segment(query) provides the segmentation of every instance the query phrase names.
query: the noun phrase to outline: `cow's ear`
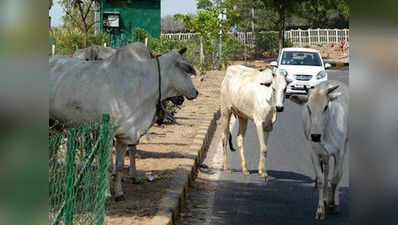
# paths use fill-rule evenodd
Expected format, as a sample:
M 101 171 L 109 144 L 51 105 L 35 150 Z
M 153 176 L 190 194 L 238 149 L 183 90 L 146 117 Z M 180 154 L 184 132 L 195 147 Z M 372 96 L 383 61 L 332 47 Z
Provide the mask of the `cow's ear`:
M 178 61 L 177 66 L 181 69 L 186 73 L 193 75 L 196 75 L 196 71 L 193 67 L 193 66 L 188 63 L 184 62 L 179 62 Z
M 328 97 L 330 101 L 332 101 L 336 99 L 337 97 L 341 95 L 341 92 L 336 92 L 335 90 L 340 86 L 338 85 L 333 85 L 335 86 L 328 87 Z
M 300 96 L 292 95 L 294 96 L 290 96 L 289 99 L 293 102 L 297 104 L 302 105 L 306 103 L 307 103 L 308 99 L 308 97 L 306 96 L 298 97 Z
M 182 55 L 187 51 L 187 48 L 185 47 L 179 50 L 179 54 Z

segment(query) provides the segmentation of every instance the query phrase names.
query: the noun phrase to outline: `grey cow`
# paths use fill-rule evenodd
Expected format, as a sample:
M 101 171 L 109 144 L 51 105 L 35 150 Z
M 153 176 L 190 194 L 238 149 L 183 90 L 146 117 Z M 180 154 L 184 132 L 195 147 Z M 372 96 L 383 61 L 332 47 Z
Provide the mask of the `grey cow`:
M 145 134 L 155 121 L 156 117 L 156 107 L 159 93 L 158 84 L 159 80 L 156 59 L 136 57 L 134 49 L 130 45 L 120 49 L 112 56 L 101 61 L 84 61 L 63 56 L 54 56 L 49 60 L 50 68 L 50 118 L 62 122 L 67 122 L 72 126 L 86 122 L 99 120 L 102 114 L 106 113 L 110 115 L 116 129 L 116 151 L 124 156 L 128 149 L 135 154 L 135 147 L 138 143 L 141 136 Z M 192 82 L 190 74 L 195 74 L 195 69 L 182 57 L 186 49 L 172 51 L 159 57 L 159 61 L 161 73 L 161 100 L 171 97 L 183 95 L 190 100 L 198 97 L 198 92 Z M 123 193 L 121 184 L 123 167 L 121 163 L 117 163 L 115 186 L 116 199 L 123 198 Z M 110 197 L 110 189 L 108 184 L 107 197 Z M 133 160 L 133 169 L 135 177 L 135 160 Z
M 312 147 L 311 157 L 315 172 L 316 178 L 316 185 L 319 191 L 319 197 L 318 206 L 315 217 L 317 219 L 324 219 L 326 214 L 326 207 L 330 213 L 339 213 L 339 201 L 338 186 L 343 175 L 343 164 L 348 146 L 348 115 L 349 93 L 347 86 L 341 82 L 332 80 L 323 82 L 312 89 L 308 90 L 308 98 L 300 98 L 296 96 L 291 97 L 292 101 L 299 104 L 305 104 L 303 110 L 304 132 L 307 139 L 311 141 Z M 334 169 L 331 181 L 332 195 L 328 199 L 328 185 L 329 163 L 330 156 L 334 158 Z

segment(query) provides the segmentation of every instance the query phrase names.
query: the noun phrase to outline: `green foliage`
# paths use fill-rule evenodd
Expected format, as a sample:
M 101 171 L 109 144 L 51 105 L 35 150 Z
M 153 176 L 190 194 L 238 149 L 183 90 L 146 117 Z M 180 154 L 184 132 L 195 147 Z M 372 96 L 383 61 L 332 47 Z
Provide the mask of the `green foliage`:
M 95 27 L 94 28 L 95 22 L 95 4 L 98 0 L 59 0 L 59 2 L 65 11 L 65 15 L 63 17 L 64 22 L 64 26 L 69 29 L 78 29 L 86 35 L 84 41 L 85 47 L 89 47 L 88 38 L 89 40 L 89 35 L 94 33 Z
M 228 20 L 223 20 L 219 19 L 219 15 L 221 14 L 222 10 L 216 7 L 213 7 L 208 9 L 199 11 L 195 17 L 184 15 L 176 15 L 177 18 L 181 19 L 185 23 L 186 27 L 190 32 L 198 34 L 193 41 L 194 41 L 195 45 L 198 50 L 196 55 L 199 55 L 200 37 L 202 37 L 203 49 L 205 57 L 205 61 L 201 64 L 199 59 L 194 61 L 199 69 L 201 74 L 205 74 L 208 70 L 215 69 L 217 65 L 217 61 L 216 56 L 218 51 L 220 38 L 222 42 L 221 63 L 227 66 L 227 62 L 235 55 L 233 53 L 241 46 L 236 37 L 232 36 L 228 33 L 232 28 L 232 23 Z M 225 13 L 233 18 L 235 14 L 233 10 L 227 9 Z
M 298 15 L 306 20 L 307 25 L 312 28 L 344 28 L 348 27 L 349 13 L 349 9 L 347 0 L 308 0 L 301 3 L 301 7 L 297 14 Z
M 256 35 L 256 41 L 255 45 L 254 54 L 255 58 L 270 57 L 276 57 L 279 46 L 279 37 L 277 32 L 257 32 Z M 293 45 L 291 41 L 285 39 L 284 46 L 285 47 L 292 47 Z
M 161 29 L 162 33 L 167 33 L 184 32 L 185 30 L 185 26 L 181 20 L 182 19 L 178 19 L 171 15 L 168 15 L 161 18 Z
M 213 3 L 209 0 L 197 0 L 197 9 L 208 9 L 212 7 L 213 5 Z
M 64 55 L 73 54 L 76 49 L 84 48 L 85 35 L 80 30 L 76 29 L 70 30 L 62 27 L 60 28 L 56 28 L 49 32 L 49 40 L 55 40 L 56 44 L 56 54 L 60 54 Z M 88 46 L 95 45 L 102 45 L 105 43 L 109 43 L 109 34 L 105 33 L 99 33 L 95 34 L 89 34 L 88 39 Z M 50 48 L 50 55 L 51 53 L 51 45 Z

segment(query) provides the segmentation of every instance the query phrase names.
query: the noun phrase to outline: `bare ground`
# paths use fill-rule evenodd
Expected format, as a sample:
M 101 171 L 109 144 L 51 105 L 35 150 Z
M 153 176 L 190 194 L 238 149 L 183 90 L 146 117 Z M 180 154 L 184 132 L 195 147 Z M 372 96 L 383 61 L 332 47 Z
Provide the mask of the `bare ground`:
M 202 115 L 207 114 L 209 110 L 213 111 L 218 106 L 219 100 L 219 87 L 224 76 L 225 71 L 214 71 L 206 74 L 202 82 L 197 78 L 194 79 L 195 86 L 198 88 L 200 94 L 198 98 L 192 101 L 185 101 L 181 109 L 176 114 L 177 124 L 173 125 L 160 126 L 153 126 L 146 135 L 141 138 L 140 143 L 137 147 L 137 172 L 139 177 L 143 178 L 147 177 L 145 173 L 150 171 L 155 176 L 155 180 L 151 182 L 147 181 L 140 184 L 134 184 L 127 177 L 123 183 L 123 189 L 125 193 L 125 200 L 118 202 L 112 201 L 108 203 L 106 220 L 107 224 L 117 225 L 138 224 L 150 224 L 152 216 L 154 217 L 158 209 L 159 202 L 164 194 L 164 189 L 171 188 L 177 183 L 176 180 L 188 172 L 184 168 L 191 156 L 187 153 L 198 128 L 198 123 L 201 119 Z M 126 177 L 128 173 L 127 165 L 129 165 L 128 157 L 125 157 L 125 163 L 126 167 L 124 172 Z

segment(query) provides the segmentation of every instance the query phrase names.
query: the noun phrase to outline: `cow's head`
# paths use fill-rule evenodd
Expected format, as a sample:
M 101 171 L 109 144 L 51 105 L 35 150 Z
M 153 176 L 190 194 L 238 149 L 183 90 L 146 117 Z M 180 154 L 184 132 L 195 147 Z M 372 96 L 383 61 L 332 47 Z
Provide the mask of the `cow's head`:
M 311 141 L 316 142 L 321 142 L 322 138 L 325 129 L 329 118 L 328 113 L 330 103 L 338 97 L 342 93 L 335 91 L 340 85 L 329 85 L 325 83 L 315 88 L 307 90 L 308 95 L 305 97 L 292 96 L 290 99 L 294 102 L 298 104 L 305 104 L 304 113 L 308 118 L 307 122 L 309 126 L 308 134 L 307 134 Z
M 167 97 L 180 96 L 185 96 L 189 100 L 195 99 L 199 93 L 192 83 L 191 75 L 196 75 L 196 72 L 192 65 L 185 60 L 183 56 L 187 49 L 185 48 L 179 50 L 174 50 L 160 57 L 165 60 L 163 66 L 166 66 L 166 75 L 168 80 L 167 89 Z
M 278 70 L 280 71 L 276 74 L 273 74 L 272 88 L 273 88 L 275 99 L 275 103 L 276 109 L 278 112 L 282 112 L 284 108 L 284 104 L 286 89 L 289 83 L 292 82 L 292 78 L 291 80 L 287 75 L 287 72 L 284 70 Z

